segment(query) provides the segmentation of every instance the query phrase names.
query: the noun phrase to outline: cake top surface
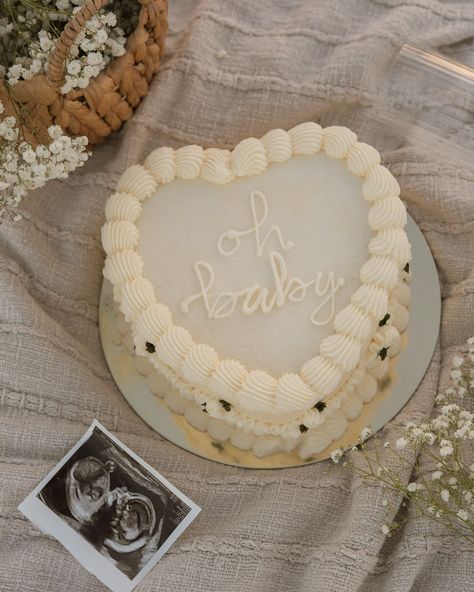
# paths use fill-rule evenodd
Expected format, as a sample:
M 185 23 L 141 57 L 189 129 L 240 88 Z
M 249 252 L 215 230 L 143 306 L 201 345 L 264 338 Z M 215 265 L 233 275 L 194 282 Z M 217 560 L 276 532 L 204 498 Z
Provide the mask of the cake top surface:
M 137 222 L 140 237 L 137 249 L 144 261 L 144 276 L 151 281 L 162 303 L 170 309 L 175 323 L 187 329 L 197 342 L 211 344 L 221 358 L 235 358 L 250 370 L 261 369 L 276 376 L 289 372 L 298 372 L 306 361 L 318 353 L 321 341 L 332 333 L 334 317 L 343 308 L 360 285 L 360 270 L 369 255 L 367 247 L 372 234 L 367 221 L 368 207 L 362 195 L 362 181 L 348 171 L 345 163 L 320 153 L 313 156 L 299 155 L 283 163 L 270 164 L 261 175 L 241 178 L 223 186 L 204 180 L 179 180 L 159 188 L 143 205 L 142 214 Z

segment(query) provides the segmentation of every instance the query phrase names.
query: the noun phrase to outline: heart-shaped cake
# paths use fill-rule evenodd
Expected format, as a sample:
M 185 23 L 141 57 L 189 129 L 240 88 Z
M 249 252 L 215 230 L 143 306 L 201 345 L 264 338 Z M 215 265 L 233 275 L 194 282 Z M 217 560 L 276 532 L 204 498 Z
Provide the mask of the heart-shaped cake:
M 378 383 L 388 372 L 390 358 L 397 355 L 408 318 L 411 248 L 404 229 L 407 219 L 398 184 L 373 147 L 357 141 L 356 134 L 343 126 L 323 127 L 308 121 L 288 131 L 274 129 L 260 139 L 247 138 L 231 151 L 192 145 L 175 150 L 165 147 L 154 150 L 142 165 L 133 165 L 120 177 L 116 192 L 108 199 L 101 241 L 107 254 L 103 275 L 111 282 L 120 317 L 117 322 L 152 390 L 199 430 L 261 456 L 296 449 L 301 458 L 307 459 L 337 440 L 377 392 Z

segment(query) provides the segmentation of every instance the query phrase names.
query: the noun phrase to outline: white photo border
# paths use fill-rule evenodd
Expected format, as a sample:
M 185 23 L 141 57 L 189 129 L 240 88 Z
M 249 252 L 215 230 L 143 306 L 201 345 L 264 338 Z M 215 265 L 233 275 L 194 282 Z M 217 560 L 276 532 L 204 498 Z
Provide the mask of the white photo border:
M 156 470 L 141 458 L 111 433 L 98 421 L 94 419 L 91 425 L 85 433 L 17 508 L 42 531 L 54 537 L 91 573 L 114 592 L 130 592 L 150 571 L 200 512 L 201 508 L 173 485 Z M 79 448 L 88 441 L 96 428 L 103 432 L 114 444 L 150 473 L 190 508 L 188 513 L 159 548 L 153 556 L 133 579 L 129 578 L 98 551 L 94 547 L 44 503 L 37 496 L 55 475 L 68 461 Z

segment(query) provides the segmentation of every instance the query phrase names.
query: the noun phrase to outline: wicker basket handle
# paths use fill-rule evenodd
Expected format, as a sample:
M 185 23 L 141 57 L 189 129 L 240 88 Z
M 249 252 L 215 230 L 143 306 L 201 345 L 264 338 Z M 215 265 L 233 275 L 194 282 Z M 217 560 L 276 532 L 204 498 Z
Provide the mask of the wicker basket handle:
M 57 41 L 49 60 L 47 78 L 48 84 L 53 88 L 58 90 L 63 86 L 65 79 L 64 65 L 72 45 L 86 23 L 106 4 L 108 0 L 87 0 L 85 4 L 79 10 L 66 25 Z

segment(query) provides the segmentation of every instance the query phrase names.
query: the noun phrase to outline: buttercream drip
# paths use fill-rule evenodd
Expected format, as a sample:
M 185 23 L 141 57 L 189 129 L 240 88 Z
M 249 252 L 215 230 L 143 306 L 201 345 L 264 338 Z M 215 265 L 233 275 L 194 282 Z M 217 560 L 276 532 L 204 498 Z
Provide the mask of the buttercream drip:
M 302 368 L 301 373 L 302 379 L 314 390 L 321 395 L 321 398 L 329 396 L 340 384 L 342 377 L 341 369 L 332 361 L 320 355 L 306 362 Z
M 198 430 L 203 432 L 206 431 L 209 420 L 209 415 L 202 412 L 202 408 L 198 408 L 198 406 L 194 404 L 190 404 L 185 407 L 184 416 L 189 423 Z
M 393 258 L 402 266 L 411 260 L 411 247 L 406 234 L 402 228 L 394 228 L 388 227 L 381 230 L 370 240 L 368 248 L 370 253 L 374 255 L 388 256 Z
M 124 193 L 115 193 L 106 201 L 105 212 L 105 217 L 108 222 L 117 221 L 122 221 L 135 222 L 138 218 L 141 212 L 141 205 L 139 201 L 131 195 Z
M 278 437 L 274 436 L 260 436 L 255 439 L 253 446 L 253 451 L 255 455 L 260 458 L 273 454 L 281 450 L 281 441 Z
M 185 410 L 188 402 L 177 394 L 174 393 L 166 388 L 165 395 L 165 402 L 171 409 L 177 413 L 182 414 Z
M 155 303 L 155 298 L 153 286 L 149 281 L 143 278 L 136 278 L 129 282 L 123 284 L 122 299 L 120 307 L 127 320 L 129 321 L 135 317 L 139 313 L 147 309 Z
M 238 177 L 256 175 L 260 174 L 267 168 L 267 159 L 265 149 L 261 141 L 254 138 L 247 138 L 239 143 L 234 149 L 231 154 L 230 161 L 231 167 L 234 173 Z
M 285 131 L 281 129 L 274 129 L 264 135 L 261 141 L 265 149 L 268 162 L 283 162 L 287 160 L 291 157 L 293 151 L 289 134 Z
M 207 427 L 208 434 L 215 440 L 220 441 L 226 441 L 229 437 L 232 431 L 232 427 L 228 425 L 222 420 L 210 417 Z
M 389 347 L 388 353 L 389 357 L 393 358 L 400 352 L 401 346 L 401 337 L 399 332 L 393 325 L 387 324 L 379 328 L 378 333 L 383 341 L 385 347 Z
M 329 157 L 340 159 L 346 157 L 351 147 L 357 142 L 357 138 L 356 134 L 347 128 L 340 126 L 330 126 L 332 127 L 325 128 L 323 132 L 324 136 L 324 150 Z
M 321 150 L 323 133 L 321 126 L 313 122 L 307 122 L 298 125 L 288 131 L 293 151 L 296 154 L 313 155 Z
M 171 314 L 168 308 L 162 304 L 156 302 L 152 304 L 137 317 L 134 322 L 134 326 L 144 341 L 151 341 L 155 346 L 155 342 L 168 330 L 173 326 Z
M 116 188 L 118 193 L 127 193 L 132 195 L 140 201 L 142 201 L 149 197 L 155 190 L 157 185 L 156 181 L 150 173 L 141 165 L 132 165 L 123 173 L 118 182 Z
M 409 318 L 409 314 L 407 308 L 401 305 L 398 301 L 394 299 L 390 299 L 388 303 L 388 312 L 390 315 L 390 319 L 391 323 L 400 333 L 404 331 L 408 323 Z
M 373 204 L 369 211 L 368 219 L 370 227 L 374 230 L 377 231 L 390 227 L 394 227 L 403 228 L 407 222 L 407 216 L 406 209 L 403 203 L 399 198 L 393 197 L 386 197 Z
M 323 340 L 320 347 L 321 355 L 331 359 L 338 363 L 345 372 L 349 371 L 355 368 L 360 357 L 360 342 L 349 335 L 337 334 L 328 337 Z
M 228 359 L 221 361 L 209 381 L 209 387 L 211 390 L 216 392 L 217 396 L 229 401 L 230 403 L 234 403 L 238 402 L 239 398 L 237 395 L 247 374 L 244 366 L 237 361 Z
M 135 278 L 142 276 L 143 268 L 143 261 L 136 251 L 128 250 L 114 253 L 108 256 L 105 262 L 103 273 L 106 278 L 114 284 L 121 283 L 125 281 L 130 281 Z
M 299 448 L 299 453 L 301 458 L 306 460 L 313 455 L 321 452 L 328 447 L 332 440 L 332 438 L 327 429 L 325 424 L 324 424 L 315 430 L 310 430 L 306 435 L 302 443 Z
M 204 159 L 204 151 L 201 146 L 193 145 L 185 146 L 176 150 L 175 154 L 176 176 L 181 179 L 190 180 L 195 179 L 199 176 Z
M 399 266 L 394 260 L 384 256 L 371 256 L 369 260 L 362 266 L 360 273 L 360 278 L 363 283 L 379 285 L 390 291 L 398 282 Z
M 352 304 L 339 311 L 334 320 L 334 327 L 338 333 L 345 333 L 354 337 L 364 344 L 370 337 L 373 333 L 375 322 L 374 318 L 362 309 Z
M 186 355 L 193 346 L 194 345 L 190 334 L 183 327 L 173 326 L 161 336 L 156 346 L 156 351 L 161 360 L 172 368 L 177 370 L 182 364 Z
M 336 440 L 340 438 L 346 430 L 348 425 L 347 419 L 342 412 L 339 410 L 335 411 L 333 415 L 327 417 L 325 424 L 325 426 L 331 440 Z
M 404 281 L 400 281 L 395 287 L 390 294 L 390 298 L 398 301 L 402 306 L 408 307 L 411 300 L 411 291 L 409 285 Z
M 364 403 L 370 402 L 377 392 L 378 387 L 377 382 L 373 376 L 369 373 L 365 372 L 364 376 L 361 382 L 355 386 L 355 393 L 360 400 Z
M 388 298 L 387 292 L 383 287 L 372 284 L 364 284 L 351 296 L 351 304 L 358 306 L 374 317 L 378 321 L 382 319 L 387 312 Z
M 263 418 L 268 418 L 269 410 L 273 408 L 275 398 L 276 380 L 267 373 L 261 370 L 255 370 L 248 373 L 242 385 L 240 392 L 239 408 L 250 413 L 256 417 L 263 416 Z
M 101 233 L 102 244 L 106 254 L 111 254 L 117 251 L 128 250 L 133 250 L 138 243 L 139 235 L 137 227 L 129 221 L 115 221 L 106 223 L 102 226 Z
M 168 147 L 161 147 L 151 152 L 145 161 L 144 165 L 153 175 L 160 184 L 167 184 L 174 180 L 176 171 L 175 154 L 174 150 Z
M 366 365 L 366 367 L 371 373 L 375 380 L 380 380 L 386 376 L 388 372 L 389 368 L 389 358 L 388 356 L 383 359 L 378 355 L 372 358 L 367 357 L 364 361 Z
M 230 437 L 230 442 L 235 446 L 243 450 L 248 450 L 252 448 L 256 437 L 251 432 L 247 432 L 243 430 L 234 430 Z
M 217 367 L 218 363 L 218 358 L 216 353 L 209 345 L 203 344 L 198 344 L 193 347 L 187 355 L 182 366 L 180 371 L 184 378 L 195 384 L 202 386 L 207 386 L 210 377 Z
M 363 404 L 361 400 L 357 396 L 353 395 L 354 396 L 347 396 L 341 403 L 341 410 L 347 419 L 351 421 L 355 419 L 359 416 L 362 411 Z
M 156 370 L 147 375 L 146 380 L 147 386 L 152 393 L 158 396 L 162 397 L 165 391 L 165 387 L 163 385 L 164 381 L 160 374 Z
M 365 198 L 370 203 L 389 196 L 394 197 L 398 197 L 400 194 L 400 186 L 388 169 L 380 165 L 371 168 L 362 187 L 362 191 Z
M 275 410 L 280 413 L 287 414 L 294 414 L 298 415 L 320 399 L 308 386 L 303 381 L 299 375 L 287 373 L 280 377 L 276 383 L 275 404 Z
M 218 184 L 224 184 L 233 180 L 235 176 L 230 166 L 230 159 L 231 153 L 227 150 L 223 150 L 212 148 L 204 150 L 204 158 L 201 170 L 201 177 L 206 180 Z
M 361 383 L 366 373 L 365 368 L 359 365 L 350 375 L 346 384 L 350 384 L 350 385 L 354 386 Z
M 351 146 L 347 154 L 347 166 L 350 172 L 359 176 L 365 176 L 369 172 L 371 168 L 380 164 L 381 160 L 379 152 L 372 146 L 361 142 L 357 142 Z

